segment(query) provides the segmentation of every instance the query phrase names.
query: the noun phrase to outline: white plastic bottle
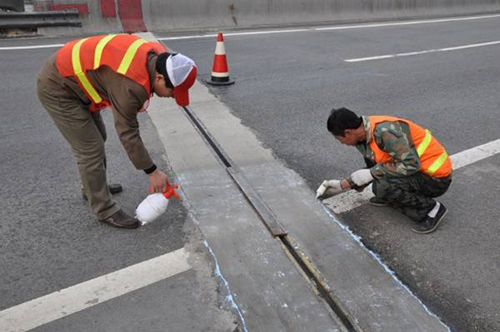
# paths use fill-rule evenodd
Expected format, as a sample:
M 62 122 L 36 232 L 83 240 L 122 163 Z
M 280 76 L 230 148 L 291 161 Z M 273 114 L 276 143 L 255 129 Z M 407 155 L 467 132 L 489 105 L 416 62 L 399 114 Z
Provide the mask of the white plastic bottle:
M 162 193 L 157 193 L 148 195 L 139 205 L 136 210 L 136 218 L 140 221 L 142 225 L 153 221 L 163 214 L 166 210 L 168 206 L 169 201 L 172 196 L 175 198 L 180 198 L 179 194 L 173 190 L 178 188 L 178 185 L 171 186 L 169 182 L 167 182 L 167 189 Z

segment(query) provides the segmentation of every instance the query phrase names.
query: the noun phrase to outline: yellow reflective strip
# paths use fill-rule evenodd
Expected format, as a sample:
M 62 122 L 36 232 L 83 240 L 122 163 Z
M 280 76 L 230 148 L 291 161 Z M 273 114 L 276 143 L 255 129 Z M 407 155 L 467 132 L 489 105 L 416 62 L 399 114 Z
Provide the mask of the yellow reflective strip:
M 430 174 L 434 174 L 443 164 L 446 160 L 447 160 L 448 156 L 447 152 L 443 152 L 439 157 L 437 160 L 435 160 L 427 170 L 427 173 Z
M 420 144 L 417 149 L 417 152 L 419 157 L 425 152 L 431 142 L 432 136 L 429 130 L 426 130 L 426 134 L 423 141 Z
M 80 82 L 82 86 L 86 91 L 89 95 L 94 103 L 101 103 L 102 99 L 90 82 L 86 76 L 82 69 L 80 58 L 80 48 L 82 43 L 87 40 L 87 38 L 81 40 L 74 45 L 72 51 L 72 61 L 73 69 L 77 78 Z
M 82 72 L 82 69 L 80 59 L 80 48 L 82 43 L 88 39 L 89 38 L 86 38 L 79 41 L 73 46 L 72 53 L 72 61 L 73 69 L 74 71 L 77 75 Z
M 119 73 L 125 75 L 138 49 L 142 44 L 147 43 L 147 41 L 142 39 L 138 39 L 138 40 L 131 44 L 126 52 L 125 56 L 123 58 L 117 71 Z
M 103 50 L 107 43 L 116 36 L 116 34 L 113 34 L 109 35 L 100 40 L 96 47 L 94 58 L 94 65 L 93 69 L 97 69 L 99 67 L 102 55 Z
M 102 98 L 100 96 L 89 81 L 84 73 L 79 73 L 81 74 L 77 74 L 77 76 L 81 83 L 83 87 L 89 95 L 91 98 L 93 102 L 97 104 L 102 102 Z

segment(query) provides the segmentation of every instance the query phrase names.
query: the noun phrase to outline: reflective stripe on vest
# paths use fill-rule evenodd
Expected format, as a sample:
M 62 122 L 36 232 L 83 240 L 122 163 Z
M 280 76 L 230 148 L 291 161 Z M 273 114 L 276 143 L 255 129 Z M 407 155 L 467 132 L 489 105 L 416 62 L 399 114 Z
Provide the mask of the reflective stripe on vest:
M 447 159 L 448 155 L 446 151 L 444 151 L 427 169 L 425 172 L 431 175 L 433 175 L 444 163 Z M 427 129 L 426 128 L 426 133 L 424 138 L 417 148 L 417 152 L 419 157 L 421 157 L 425 152 L 429 146 L 430 142 L 431 142 L 432 138 L 431 132 Z
M 86 75 L 83 71 L 80 59 L 80 50 L 81 44 L 87 40 L 87 38 L 81 40 L 74 45 L 72 51 L 72 64 L 74 72 L 81 85 L 85 90 L 92 100 L 93 103 L 97 104 L 102 102 L 102 99 L 88 79 Z
M 132 61 L 140 46 L 147 42 L 148 41 L 142 39 L 138 39 L 130 45 L 125 54 L 119 67 L 118 68 L 117 72 L 121 74 L 125 75 L 129 68 Z
M 91 83 L 82 69 L 80 54 L 80 46 L 89 38 L 86 38 L 79 41 L 73 46 L 72 53 L 72 63 L 75 74 L 80 83 L 92 100 L 93 103 L 98 104 L 102 102 L 103 100 Z M 118 68 L 117 72 L 125 76 L 130 66 L 130 65 L 140 46 L 147 42 L 146 40 L 138 39 L 131 44 L 126 51 Z M 95 49 L 94 60 L 94 69 L 97 69 L 100 65 L 101 56 L 104 48 L 116 35 L 108 35 L 99 41 Z
M 99 42 L 96 47 L 94 59 L 94 65 L 93 69 L 97 69 L 100 65 L 102 54 L 103 51 L 105 46 L 107 45 L 110 40 L 117 36 L 115 35 L 117 34 L 112 34 L 105 37 L 101 40 Z

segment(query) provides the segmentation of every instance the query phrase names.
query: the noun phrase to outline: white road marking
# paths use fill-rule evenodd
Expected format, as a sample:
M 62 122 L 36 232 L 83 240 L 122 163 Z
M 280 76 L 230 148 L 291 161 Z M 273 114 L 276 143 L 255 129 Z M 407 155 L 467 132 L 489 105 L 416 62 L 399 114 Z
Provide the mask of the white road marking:
M 500 153 L 500 139 L 454 154 L 451 157 L 454 171 L 462 167 L 463 167 Z M 362 192 L 360 193 L 353 190 L 344 193 L 323 201 L 323 203 L 335 213 L 341 213 L 349 211 L 368 202 L 367 201 L 373 196 L 371 185 Z
M 459 21 L 463 21 L 487 19 L 500 17 L 500 14 L 493 14 L 491 15 L 487 15 L 464 17 L 459 17 L 443 19 L 436 19 L 412 21 L 396 22 L 371 24 L 351 25 L 347 25 L 324 27 L 311 28 L 268 30 L 243 32 L 225 33 L 224 37 L 255 35 L 260 35 L 284 33 L 288 33 L 314 31 L 342 30 L 374 28 L 395 26 L 428 24 L 443 23 Z M 8 47 L 0 47 L 0 50 L 19 50 L 28 49 L 51 48 L 58 48 L 63 46 L 63 44 L 52 44 L 50 45 L 16 46 Z M 198 35 L 182 36 L 157 38 L 161 41 L 206 38 L 213 38 L 217 36 L 217 34 L 204 34 L 202 35 Z
M 284 33 L 299 32 L 312 31 L 315 29 L 307 28 L 301 29 L 279 30 L 254 31 L 248 32 L 228 33 L 224 33 L 224 37 L 233 36 L 259 35 L 272 34 Z M 189 39 L 210 38 L 217 37 L 217 34 L 208 34 L 206 35 L 198 35 L 186 36 L 168 37 L 158 38 L 158 40 L 176 40 Z
M 408 25 L 430 24 L 472 20 L 496 18 L 500 17 L 500 14 L 494 14 L 492 15 L 473 16 L 467 17 L 461 17 L 442 19 L 397 22 L 370 24 L 336 26 L 316 28 L 307 28 L 284 30 L 270 30 L 234 33 L 224 33 L 224 37 L 252 35 L 260 35 L 282 33 L 304 32 L 309 31 L 317 31 L 340 30 L 359 29 L 385 27 Z M 158 38 L 158 40 L 176 40 L 185 39 L 208 38 L 212 38 L 218 36 L 215 34 L 210 34 L 206 35 L 200 35 L 186 36 L 170 37 Z
M 451 156 L 452 163 L 453 165 L 453 169 L 457 169 L 474 163 L 480 161 L 484 159 L 500 153 L 500 139 L 481 145 L 458 153 Z
M 451 51 L 458 50 L 488 46 L 500 44 L 500 41 L 493 41 L 489 42 L 481 43 L 465 45 L 460 46 L 443 48 L 439 49 L 433 49 L 420 51 L 383 55 L 359 58 L 347 59 L 343 61 L 347 62 L 359 62 L 377 60 L 392 58 L 410 56 L 425 54 L 429 53 Z
M 317 28 L 313 29 L 319 31 L 332 30 L 370 28 L 375 27 L 400 26 L 405 25 L 431 24 L 438 23 L 443 23 L 459 21 L 474 20 L 483 19 L 496 18 L 500 17 L 500 14 L 494 14 L 492 15 L 473 16 L 467 17 L 461 17 L 441 19 L 435 19 L 412 21 L 396 22 L 386 23 L 366 24 L 362 25 L 340 26 Z
M 65 44 L 50 44 L 46 45 L 40 45 L 24 46 L 6 47 L 0 47 L 0 50 L 15 50 L 32 49 L 51 48 L 58 48 L 63 46 Z
M 191 266 L 186 262 L 189 255 L 183 248 L 131 266 L 123 269 L 41 297 L 4 310 L 0 312 L 0 328 L 2 332 L 20 332 L 29 330 L 101 303 L 189 270 Z

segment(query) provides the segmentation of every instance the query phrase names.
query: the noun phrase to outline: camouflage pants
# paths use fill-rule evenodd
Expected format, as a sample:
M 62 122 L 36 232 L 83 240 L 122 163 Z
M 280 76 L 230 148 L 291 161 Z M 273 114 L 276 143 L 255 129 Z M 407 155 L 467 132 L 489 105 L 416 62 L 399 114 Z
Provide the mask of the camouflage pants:
M 373 193 L 378 197 L 388 202 L 390 206 L 396 209 L 416 222 L 422 221 L 430 211 L 435 206 L 436 202 L 433 198 L 443 195 L 449 187 L 452 181 L 451 176 L 444 178 L 433 178 L 422 173 L 418 173 L 405 177 L 385 177 L 380 179 L 376 179 L 373 183 Z

